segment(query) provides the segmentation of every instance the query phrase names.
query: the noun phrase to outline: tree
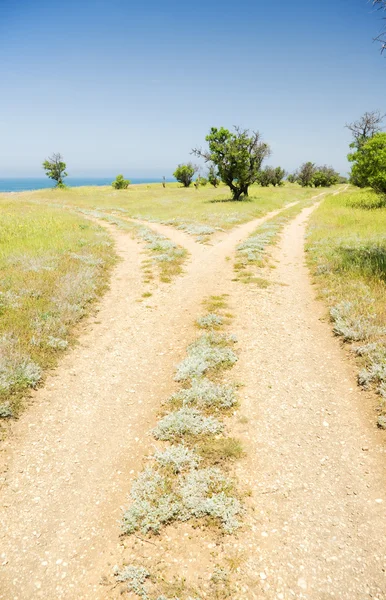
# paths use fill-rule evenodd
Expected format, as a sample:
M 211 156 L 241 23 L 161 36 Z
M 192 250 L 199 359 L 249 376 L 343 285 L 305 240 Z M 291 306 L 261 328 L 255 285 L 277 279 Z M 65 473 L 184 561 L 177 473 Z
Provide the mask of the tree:
M 120 175 L 117 175 L 115 181 L 112 182 L 112 186 L 116 189 L 127 189 L 130 184 L 130 180 L 126 180 L 122 174 L 118 174 Z
M 53 153 L 52 156 L 47 159 L 43 163 L 43 168 L 46 172 L 46 175 L 51 179 L 57 182 L 56 187 L 65 187 L 63 179 L 68 176 L 66 169 L 66 163 L 63 162 L 63 158 L 60 153 Z
M 383 52 L 386 48 L 386 27 L 383 32 L 378 36 L 374 39 L 377 41 L 381 43 L 381 52 Z M 386 11 L 386 0 L 373 0 L 373 6 L 374 6 L 380 10 Z
M 316 187 L 331 187 L 339 182 L 340 175 L 331 167 L 325 165 L 323 166 L 316 167 L 316 169 L 312 179 L 312 185 Z
M 213 127 L 205 138 L 210 148 L 206 152 L 198 148 L 191 150 L 194 155 L 204 158 L 206 162 L 211 162 L 217 167 L 220 179 L 231 189 L 233 200 L 240 200 L 241 196 L 247 197 L 249 186 L 257 181 L 263 160 L 271 153 L 268 144 L 261 141 L 260 132 L 251 132 L 235 126 L 235 132 L 231 132 L 223 127 L 219 129 Z
M 189 187 L 192 182 L 194 174 L 198 171 L 198 167 L 190 162 L 186 164 L 179 164 L 177 168 L 173 174 L 176 180 L 183 184 L 184 187 Z
M 377 133 L 370 139 L 358 150 L 348 156 L 349 160 L 355 163 L 352 168 L 351 176 L 350 180 L 356 185 L 362 187 L 371 186 L 377 193 L 386 194 L 386 133 Z
M 211 164 L 208 170 L 207 178 L 209 183 L 215 188 L 220 184 L 220 179 L 218 171 L 215 165 Z
M 296 172 L 292 174 L 289 174 L 287 177 L 287 181 L 290 183 L 295 183 L 297 180 L 297 174 Z
M 280 167 L 272 167 L 268 166 L 260 172 L 258 181 L 264 188 L 270 185 L 277 186 L 283 185 L 283 180 L 286 174 L 285 170 Z
M 374 111 L 366 112 L 360 119 L 345 125 L 352 133 L 354 140 L 350 146 L 358 149 L 376 134 L 382 130 L 382 123 L 386 115 L 381 113 L 378 109 Z
M 312 179 L 316 171 L 315 164 L 311 162 L 303 163 L 299 169 L 297 176 L 297 182 L 303 187 L 312 187 Z

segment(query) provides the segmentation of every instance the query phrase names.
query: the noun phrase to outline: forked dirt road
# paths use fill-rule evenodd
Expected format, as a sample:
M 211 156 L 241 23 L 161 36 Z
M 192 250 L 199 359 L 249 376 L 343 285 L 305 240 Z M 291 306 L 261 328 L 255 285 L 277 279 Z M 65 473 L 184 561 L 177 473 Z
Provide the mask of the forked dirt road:
M 284 600 L 291 598 L 362 600 L 366 598 L 385 600 L 386 500 L 383 436 L 374 426 L 374 415 L 362 408 L 367 398 L 356 389 L 354 373 L 326 323 L 319 322 L 324 309 L 317 303 L 304 265 L 303 244 L 306 219 L 311 209 L 305 209 L 284 231 L 280 245 L 273 251 L 278 266 L 269 276 L 275 283 L 265 291 L 233 281 L 232 259 L 235 246 L 272 214 L 222 235 L 213 246 L 200 246 L 184 233 L 167 228 L 168 236 L 187 247 L 192 254 L 184 273 L 171 284 L 159 286 L 150 298 L 138 303 L 143 291 L 140 247 L 126 234 L 112 229 L 122 260 L 114 270 L 111 287 L 100 304 L 100 309 L 75 348 L 47 380 L 45 387 L 36 393 L 35 402 L 15 425 L 1 452 L 0 598 L 6 600 L 46 599 L 93 600 L 115 598 L 118 591 L 99 583 L 123 559 L 118 526 L 132 481 L 153 444 L 148 432 L 155 424 L 160 403 L 174 390 L 172 371 L 195 334 L 194 321 L 202 312 L 201 301 L 210 294 L 229 293 L 229 305 L 235 317 L 232 329 L 239 339 L 240 359 L 233 374 L 245 384 L 241 394 L 242 412 L 249 418 L 247 423 L 234 422 L 234 430 L 243 440 L 248 455 L 238 466 L 240 480 L 251 488 L 254 511 L 247 515 L 247 531 L 223 543 L 244 553 L 245 590 L 238 599 L 262 598 Z

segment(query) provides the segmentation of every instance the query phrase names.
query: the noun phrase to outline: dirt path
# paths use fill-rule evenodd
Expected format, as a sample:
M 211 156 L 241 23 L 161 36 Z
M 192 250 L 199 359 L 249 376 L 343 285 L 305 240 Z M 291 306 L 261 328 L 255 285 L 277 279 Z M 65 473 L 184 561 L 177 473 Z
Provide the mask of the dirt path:
M 308 209 L 286 228 L 281 246 L 274 252 L 279 265 L 270 277 L 283 284 L 260 290 L 234 281 L 231 257 L 236 245 L 276 212 L 223 234 L 212 247 L 197 245 L 187 234 L 157 225 L 153 227 L 191 250 L 185 274 L 171 284 L 158 287 L 146 302 L 136 302 L 143 293 L 139 246 L 126 234 L 114 230 L 121 261 L 116 268 L 110 290 L 102 300 L 96 321 L 36 396 L 36 402 L 15 425 L 0 458 L 4 473 L 2 493 L 2 530 L 0 540 L 0 598 L 6 600 L 48 599 L 107 600 L 116 594 L 101 584 L 101 574 L 110 574 L 113 565 L 120 562 L 123 549 L 119 539 L 119 519 L 132 481 L 153 441 L 148 433 L 156 421 L 157 409 L 173 388 L 173 370 L 194 335 L 193 322 L 201 310 L 201 299 L 210 294 L 230 293 L 230 304 L 236 318 L 233 328 L 240 341 L 241 358 L 233 374 L 246 384 L 242 394 L 243 411 L 249 423 L 234 423 L 235 432 L 243 437 L 249 457 L 240 463 L 239 476 L 252 490 L 255 509 L 247 535 L 227 541 L 223 549 L 244 552 L 245 599 L 332 598 L 359 600 L 369 597 L 385 600 L 383 563 L 385 543 L 382 435 L 374 429 L 361 409 L 362 396 L 356 390 L 354 377 L 328 327 L 317 320 L 322 308 L 315 302 L 303 261 L 303 232 Z
M 252 489 L 255 510 L 250 519 L 251 530 L 247 540 L 241 539 L 237 550 L 247 556 L 243 571 L 250 592 L 244 597 L 284 600 L 295 598 L 318 600 L 333 598 L 344 600 L 386 599 L 386 593 L 386 492 L 384 433 L 377 430 L 369 397 L 357 388 L 353 371 L 323 318 L 325 310 L 315 297 L 304 262 L 303 242 L 307 217 L 312 209 L 307 209 L 286 227 L 280 245 L 273 252 L 277 268 L 265 273 L 274 284 L 264 291 L 249 287 L 235 289 L 233 301 L 243 303 L 243 310 L 239 311 L 234 328 L 240 342 L 241 358 L 233 373 L 246 384 L 243 395 L 243 412 L 248 418 L 248 424 L 235 426 L 247 449 L 247 459 L 240 466 L 238 477 Z
M 121 549 L 119 541 L 119 523 L 122 505 L 126 504 L 130 483 L 152 443 L 148 434 L 155 422 L 160 403 L 171 391 L 173 370 L 194 335 L 194 320 L 202 309 L 201 302 L 205 296 L 229 285 L 232 270 L 225 258 L 258 224 L 275 215 L 276 211 L 264 218 L 245 224 L 227 234 L 222 242 L 208 249 L 195 243 L 185 274 L 169 285 L 159 286 L 145 302 L 137 302 L 143 291 L 140 247 L 126 234 L 112 229 L 122 261 L 113 272 L 111 288 L 102 300 L 97 318 L 80 340 L 78 347 L 66 356 L 57 370 L 47 380 L 45 387 L 37 392 L 34 405 L 15 423 L 12 434 L 2 448 L 0 467 L 2 475 L 0 553 L 0 598 L 7 600 L 40 598 L 73 600 L 106 598 L 106 590 L 100 586 L 101 574 L 111 571 L 110 561 L 117 562 Z M 169 228 L 170 237 L 181 239 L 181 232 Z M 224 269 L 229 275 L 224 280 Z

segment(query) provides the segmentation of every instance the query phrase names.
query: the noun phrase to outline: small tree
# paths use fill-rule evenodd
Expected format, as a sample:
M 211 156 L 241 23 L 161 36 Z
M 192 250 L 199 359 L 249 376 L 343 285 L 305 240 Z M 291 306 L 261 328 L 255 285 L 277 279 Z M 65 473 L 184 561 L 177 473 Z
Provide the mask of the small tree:
M 207 176 L 208 181 L 215 189 L 220 183 L 220 179 L 218 171 L 215 165 L 210 165 Z
M 307 162 L 302 164 L 298 171 L 297 178 L 297 182 L 303 187 L 310 187 L 313 185 L 312 182 L 313 177 L 316 171 L 314 162 Z
M 130 184 L 130 180 L 126 180 L 122 174 L 118 174 L 120 175 L 117 175 L 115 181 L 112 182 L 112 186 L 116 189 L 127 189 Z
M 207 152 L 197 148 L 192 150 L 192 153 L 217 166 L 220 178 L 230 189 L 234 200 L 240 200 L 241 196 L 247 197 L 249 186 L 257 181 L 263 160 L 271 153 L 268 144 L 261 141 L 260 132 L 251 132 L 236 127 L 234 133 L 224 128 L 219 129 L 212 127 L 206 138 L 210 148 Z
M 63 162 L 63 158 L 60 153 L 53 153 L 52 156 L 47 159 L 43 162 L 43 168 L 46 172 L 46 175 L 51 179 L 57 182 L 55 187 L 65 187 L 63 179 L 68 176 L 66 169 L 66 163 Z
M 361 187 L 371 186 L 377 193 L 386 194 L 386 133 L 377 133 L 358 150 L 354 153 L 348 156 L 349 160 L 355 163 L 352 168 L 350 181 Z
M 179 164 L 177 168 L 173 174 L 176 180 L 183 184 L 184 187 L 188 187 L 191 185 L 194 175 L 198 171 L 198 167 L 190 162 L 186 164 Z
M 208 183 L 208 179 L 204 177 L 200 177 L 199 184 L 202 186 L 206 186 Z
M 345 125 L 351 132 L 354 138 L 351 147 L 358 149 L 376 134 L 382 130 L 382 123 L 386 115 L 381 113 L 378 109 L 375 111 L 367 112 L 358 120 Z
M 290 183 L 296 183 L 297 179 L 297 174 L 296 172 L 292 174 L 289 174 L 287 177 L 287 181 Z

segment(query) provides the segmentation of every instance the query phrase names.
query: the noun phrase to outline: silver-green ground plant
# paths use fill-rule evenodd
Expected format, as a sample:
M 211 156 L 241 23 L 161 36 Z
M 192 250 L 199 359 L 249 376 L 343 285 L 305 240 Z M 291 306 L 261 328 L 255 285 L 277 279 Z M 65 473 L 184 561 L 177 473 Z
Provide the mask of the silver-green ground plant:
M 199 320 L 207 331 L 195 340 L 187 349 L 187 357 L 176 369 L 176 380 L 182 382 L 182 387 L 170 397 L 166 404 L 170 411 L 163 414 L 152 433 L 156 440 L 171 444 L 156 449 L 145 469 L 135 478 L 130 493 L 131 501 L 123 517 L 122 527 L 125 534 L 158 535 L 164 527 L 174 523 L 192 521 L 217 527 L 218 531 L 230 535 L 242 525 L 243 507 L 235 487 L 235 482 L 229 474 L 226 462 L 242 457 L 243 451 L 238 440 L 226 436 L 224 418 L 237 403 L 236 386 L 222 384 L 220 380 L 224 369 L 231 367 L 238 359 L 233 347 L 237 340 L 233 336 L 215 331 L 229 321 L 220 313 L 227 305 L 222 297 L 211 297 L 210 305 L 216 305 L 220 312 L 210 311 Z M 118 581 L 128 582 L 128 589 L 139 597 L 151 600 L 163 600 L 166 596 L 152 595 L 146 590 L 145 582 L 150 578 L 149 572 L 138 567 L 127 567 L 117 573 Z

